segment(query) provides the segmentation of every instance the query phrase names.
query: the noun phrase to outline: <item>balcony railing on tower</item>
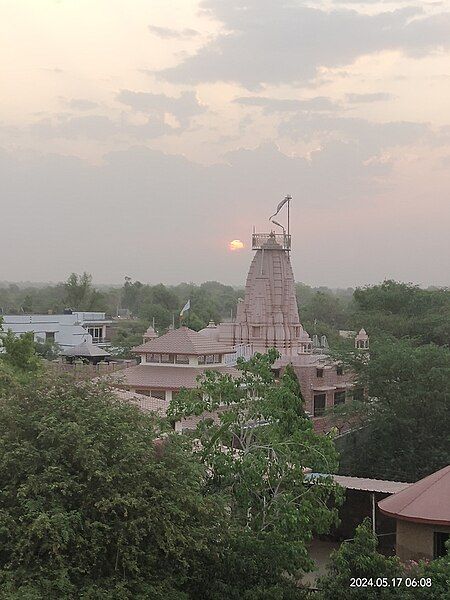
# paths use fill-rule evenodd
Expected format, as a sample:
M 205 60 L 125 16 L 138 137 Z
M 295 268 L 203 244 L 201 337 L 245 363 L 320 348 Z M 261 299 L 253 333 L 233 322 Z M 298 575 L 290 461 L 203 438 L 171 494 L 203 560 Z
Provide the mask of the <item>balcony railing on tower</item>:
M 279 234 L 273 232 L 268 233 L 252 233 L 252 249 L 257 250 L 269 247 L 276 244 L 280 246 L 284 251 L 290 251 L 291 247 L 291 235 L 285 233 Z

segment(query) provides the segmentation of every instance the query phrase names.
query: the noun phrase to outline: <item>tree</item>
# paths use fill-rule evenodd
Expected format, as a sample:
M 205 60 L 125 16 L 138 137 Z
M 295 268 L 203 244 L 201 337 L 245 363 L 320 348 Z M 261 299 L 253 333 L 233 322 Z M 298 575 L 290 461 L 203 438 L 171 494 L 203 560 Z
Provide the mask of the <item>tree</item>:
M 1 330 L 1 322 L 0 325 L 0 346 L 4 349 L 0 356 L 0 360 L 6 364 L 19 374 L 34 373 L 38 371 L 40 366 L 40 360 L 35 349 L 34 336 L 32 332 L 23 334 L 17 337 L 9 330 L 6 333 Z
M 372 342 L 370 354 L 351 351 L 340 355 L 341 360 L 356 373 L 356 385 L 369 393 L 362 402 L 346 405 L 345 410 L 356 410 L 364 428 L 363 435 L 355 437 L 355 444 L 344 459 L 349 464 L 348 472 L 355 475 L 413 482 L 447 465 L 450 461 L 450 448 L 447 443 L 450 420 L 449 383 L 450 377 L 450 349 L 433 345 L 415 346 L 410 341 L 387 338 Z
M 339 549 L 332 553 L 327 575 L 318 580 L 317 585 L 319 589 L 318 600 L 371 600 L 397 599 L 404 600 L 448 600 L 448 585 L 450 574 L 450 558 L 449 554 L 436 560 L 430 561 L 412 561 L 402 564 L 397 557 L 387 557 L 377 552 L 378 539 L 372 532 L 370 519 L 366 518 L 356 529 L 355 539 L 342 543 Z M 430 585 L 414 587 L 406 585 L 406 578 L 418 580 L 430 578 Z M 360 578 L 366 580 L 372 580 L 372 584 L 364 587 L 350 587 L 351 578 Z M 402 581 L 396 586 L 392 585 L 392 578 L 398 578 Z
M 183 438 L 173 435 L 158 441 L 155 419 L 119 401 L 103 386 L 60 378 L 49 379 L 48 374 L 24 386 L 16 386 L 1 396 L 0 432 L 0 597 L 12 599 L 80 598 L 84 600 L 111 599 L 164 599 L 213 598 L 208 590 L 213 586 L 210 575 L 221 560 L 221 540 L 227 530 L 228 518 L 219 497 L 205 496 L 203 489 L 204 469 L 183 446 Z
M 397 282 L 392 280 L 386 280 L 382 284 L 355 289 L 354 296 L 355 304 L 352 319 L 353 323 L 356 328 L 364 327 L 375 334 L 390 335 L 398 338 L 409 337 L 421 344 L 435 343 L 441 345 L 447 345 L 450 337 L 450 290 L 446 288 L 430 289 L 425 290 L 411 284 Z
M 65 299 L 69 307 L 73 309 L 83 311 L 95 310 L 102 306 L 102 296 L 92 285 L 92 276 L 84 271 L 82 275 L 77 275 L 75 272 L 71 274 L 64 285 L 65 289 Z
M 298 393 L 298 384 L 287 370 L 279 383 L 274 381 L 271 366 L 278 354 L 274 349 L 265 355 L 257 354 L 247 362 L 240 360 L 238 366 L 240 374 L 235 378 L 208 369 L 199 383 L 199 390 L 181 392 L 172 403 L 168 414 L 175 419 L 209 412 L 217 414 L 217 418 L 201 420 L 194 434 L 200 445 L 199 457 L 209 473 L 207 488 L 210 494 L 225 496 L 235 528 L 234 540 L 223 562 L 222 574 L 232 566 L 239 569 L 240 574 L 232 589 L 224 587 L 223 598 L 283 598 L 298 597 L 297 582 L 303 572 L 312 566 L 306 547 L 313 533 L 325 533 L 335 520 L 336 512 L 327 507 L 327 501 L 340 495 L 327 477 L 320 485 L 309 486 L 304 479 L 304 468 L 309 467 L 320 473 L 332 473 L 337 467 L 336 456 L 331 438 L 316 435 L 309 419 L 305 418 L 301 398 Z
M 376 536 L 372 533 L 370 519 L 366 518 L 362 524 L 357 527 L 354 540 L 342 543 L 339 549 L 332 553 L 327 575 L 318 580 L 317 585 L 320 591 L 319 597 L 324 600 L 368 600 L 372 599 L 381 600 L 393 598 L 404 598 L 404 588 L 392 588 L 387 585 L 385 587 L 381 586 L 351 587 L 351 578 L 360 578 L 376 580 L 386 578 L 386 583 L 390 584 L 393 577 L 405 576 L 399 560 L 395 557 L 386 557 L 380 554 L 376 550 L 378 542 Z

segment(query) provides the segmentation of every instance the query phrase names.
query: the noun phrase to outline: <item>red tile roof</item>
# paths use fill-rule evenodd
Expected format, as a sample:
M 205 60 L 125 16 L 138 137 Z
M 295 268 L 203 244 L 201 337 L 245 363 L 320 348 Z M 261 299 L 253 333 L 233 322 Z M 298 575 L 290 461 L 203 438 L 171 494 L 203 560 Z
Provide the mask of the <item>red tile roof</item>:
M 181 388 L 188 388 L 192 389 L 197 387 L 197 377 L 209 368 L 152 365 L 148 364 L 141 364 L 136 366 L 128 368 L 113 374 L 109 378 L 117 382 L 117 384 L 129 387 L 171 390 L 177 390 Z M 236 377 L 239 373 L 236 369 L 231 367 L 221 366 L 215 365 L 211 370 L 217 371 L 224 374 L 229 374 Z
M 383 500 L 378 503 L 381 512 L 398 519 L 417 522 L 450 526 L 450 464 L 442 469 L 421 480 L 392 496 Z
M 201 334 L 186 327 L 179 327 L 181 328 L 171 330 L 166 334 L 133 348 L 133 351 L 137 353 L 166 353 L 195 355 L 212 354 L 226 354 L 234 352 L 233 348 L 227 347 L 223 344 L 216 342 Z

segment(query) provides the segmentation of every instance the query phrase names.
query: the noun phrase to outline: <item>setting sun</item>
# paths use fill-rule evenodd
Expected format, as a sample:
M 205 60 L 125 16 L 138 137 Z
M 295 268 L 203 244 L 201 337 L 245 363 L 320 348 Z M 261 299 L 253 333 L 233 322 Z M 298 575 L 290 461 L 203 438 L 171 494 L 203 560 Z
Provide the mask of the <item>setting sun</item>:
M 244 245 L 242 241 L 238 240 L 234 240 L 229 243 L 229 250 L 232 251 L 240 250 L 244 248 Z

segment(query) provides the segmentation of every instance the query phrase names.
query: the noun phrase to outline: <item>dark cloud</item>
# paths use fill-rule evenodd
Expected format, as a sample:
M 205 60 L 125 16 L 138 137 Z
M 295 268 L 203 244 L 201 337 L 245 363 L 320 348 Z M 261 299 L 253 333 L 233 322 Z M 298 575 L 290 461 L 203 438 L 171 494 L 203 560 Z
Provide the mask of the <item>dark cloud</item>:
M 186 28 L 181 30 L 171 29 L 173 28 L 164 27 L 149 25 L 148 28 L 151 33 L 161 38 L 166 39 L 183 39 L 195 37 L 199 35 L 199 32 L 195 30 L 190 28 Z
M 329 111 L 334 110 L 340 105 L 330 98 L 321 96 L 308 99 L 279 99 L 256 96 L 249 96 L 247 97 L 237 97 L 234 102 L 243 106 L 250 106 L 261 107 L 265 114 L 285 112 L 296 112 L 300 110 L 317 111 Z
M 209 16 L 222 22 L 225 31 L 179 65 L 159 72 L 159 77 L 175 83 L 196 84 L 200 82 L 228 81 L 237 82 L 250 89 L 259 89 L 263 83 L 274 84 L 302 82 L 309 81 L 316 76 L 319 67 L 339 67 L 350 64 L 361 55 L 393 49 L 401 50 L 412 55 L 422 55 L 438 48 L 450 46 L 450 13 L 446 12 L 432 15 L 422 14 L 420 9 L 413 7 L 371 15 L 343 8 L 329 11 L 306 7 L 298 0 L 204 0 L 202 7 Z
M 374 93 L 350 93 L 345 96 L 346 101 L 352 104 L 367 103 L 392 100 L 396 97 L 393 94 L 381 92 Z
M 118 101 L 132 108 L 137 111 L 145 113 L 155 112 L 161 115 L 166 112 L 171 114 L 176 117 L 182 127 L 188 126 L 192 118 L 206 112 L 206 107 L 200 104 L 195 93 L 191 91 L 185 91 L 178 97 L 173 97 L 162 94 L 158 94 L 128 90 L 124 89 L 117 96 Z
M 397 146 L 403 146 L 418 143 L 425 140 L 434 142 L 434 136 L 429 126 L 424 123 L 406 122 L 390 122 L 380 123 L 358 118 L 313 114 L 305 114 L 299 113 L 282 122 L 279 126 L 279 133 L 296 141 L 300 140 L 307 141 L 315 137 L 326 139 L 332 138 L 352 143 L 362 160 L 366 160 L 386 148 Z

